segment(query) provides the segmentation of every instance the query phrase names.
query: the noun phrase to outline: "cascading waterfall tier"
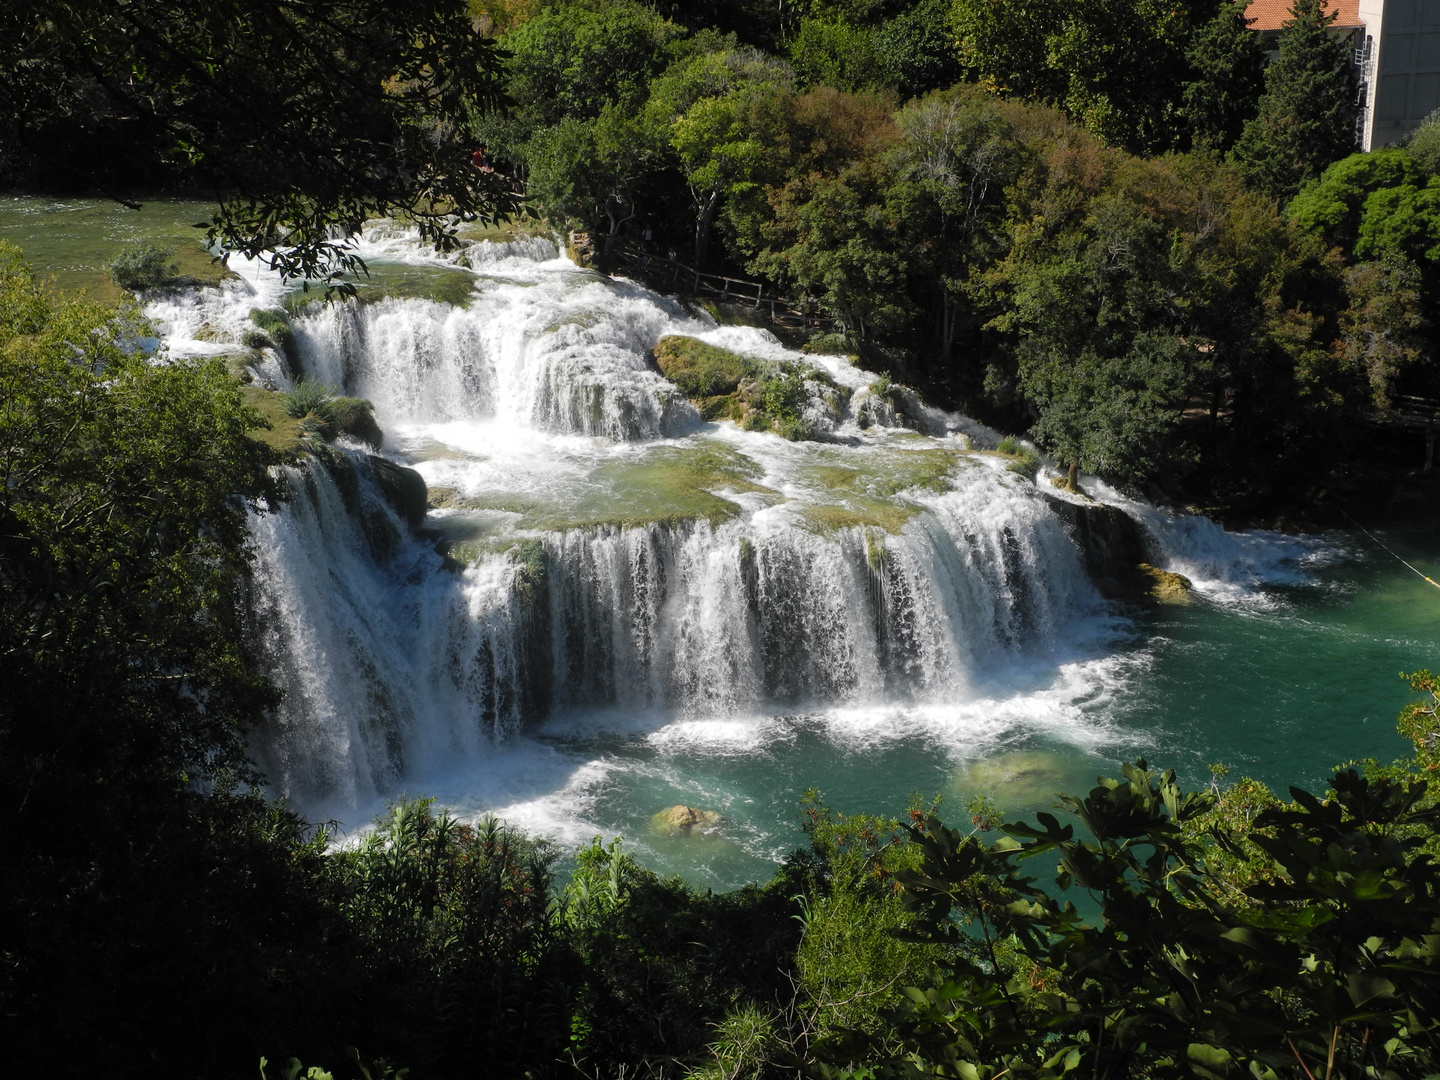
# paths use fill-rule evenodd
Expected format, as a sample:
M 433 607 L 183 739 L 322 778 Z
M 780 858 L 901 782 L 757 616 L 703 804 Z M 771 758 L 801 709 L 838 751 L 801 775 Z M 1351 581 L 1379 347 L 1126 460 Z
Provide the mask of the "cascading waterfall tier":
M 507 542 L 460 567 L 419 539 L 378 545 L 371 534 L 400 535 L 403 525 L 372 491 L 348 505 L 330 468 L 289 469 L 290 499 L 279 512 L 257 514 L 253 525 L 258 557 L 255 615 L 265 654 L 288 693 L 267 736 L 266 763 L 282 791 L 301 800 L 352 803 L 398 787 L 406 777 L 479 753 L 535 717 L 594 708 L 661 710 L 691 716 L 747 715 L 774 709 L 964 698 L 976 677 L 1010 653 L 1047 647 L 1069 617 L 1093 600 L 1073 542 L 1043 502 L 973 466 L 957 478 L 955 491 L 928 496 L 910 525 L 895 535 L 871 525 L 816 532 L 782 506 L 719 524 L 703 520 L 553 531 Z

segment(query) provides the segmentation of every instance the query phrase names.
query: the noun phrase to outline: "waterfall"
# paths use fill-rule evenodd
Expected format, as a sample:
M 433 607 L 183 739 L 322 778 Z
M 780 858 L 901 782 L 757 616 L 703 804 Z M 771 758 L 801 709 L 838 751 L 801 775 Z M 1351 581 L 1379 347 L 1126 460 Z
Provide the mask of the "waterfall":
M 385 295 L 383 272 L 363 301 L 302 307 L 293 319 L 302 376 L 373 401 L 390 459 L 422 473 L 433 503 L 423 526 L 412 530 L 387 503 L 359 446 L 283 471 L 288 499 L 251 517 L 256 566 L 250 615 L 257 645 L 285 698 L 256 738 L 256 753 L 276 789 L 303 807 L 365 808 L 435 774 L 493 761 L 529 727 L 554 717 L 582 730 L 591 715 L 662 715 L 669 722 L 756 730 L 757 718 L 821 712 L 858 731 L 901 709 L 923 718 L 956 707 L 991 711 L 986 731 L 1005 727 L 1012 672 L 1049 667 L 1027 690 L 1062 695 L 1077 642 L 1102 609 L 1071 527 L 1029 480 L 1007 473 L 992 430 L 927 406 L 901 387 L 876 396 L 876 377 L 838 356 L 802 356 L 762 329 L 719 324 L 643 287 L 576 268 L 544 240 L 472 245 L 455 258 L 439 259 L 399 229 L 370 229 L 360 250 L 373 267 L 414 271 L 445 295 Z M 682 334 L 805 374 L 813 441 L 792 442 L 728 422 L 709 424 L 649 360 L 650 349 L 666 334 Z M 280 303 L 274 281 L 253 266 L 244 282 L 154 308 L 174 353 L 222 352 L 246 332 L 250 310 Z M 1107 491 L 1105 495 L 1177 552 L 1195 528 Z M 261 347 L 250 366 L 260 379 L 284 383 L 275 350 Z

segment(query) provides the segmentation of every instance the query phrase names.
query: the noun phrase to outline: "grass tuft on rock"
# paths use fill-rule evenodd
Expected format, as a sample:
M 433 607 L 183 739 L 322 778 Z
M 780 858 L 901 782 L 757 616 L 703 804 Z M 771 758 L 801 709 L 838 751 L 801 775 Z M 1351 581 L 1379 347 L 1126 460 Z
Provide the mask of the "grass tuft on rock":
M 757 374 L 761 366 L 756 361 L 690 337 L 670 335 L 661 338 L 653 351 L 654 359 L 662 374 L 690 399 L 711 399 L 735 394 L 742 381 Z
M 298 363 L 299 353 L 297 340 L 288 316 L 281 310 L 266 309 L 252 311 L 250 317 L 255 326 L 262 331 L 281 353 L 293 370 Z
M 706 420 L 733 420 L 748 430 L 772 431 L 791 441 L 814 439 L 814 432 L 803 415 L 811 397 L 807 382 L 819 383 L 839 402 L 839 391 L 827 372 L 809 367 L 751 359 L 690 337 L 668 334 L 651 351 L 659 371 L 694 404 Z
M 292 389 L 279 394 L 285 413 L 329 441 L 344 433 L 377 449 L 383 444 L 384 436 L 374 417 L 372 403 L 365 399 L 338 396 L 325 384 L 301 380 Z

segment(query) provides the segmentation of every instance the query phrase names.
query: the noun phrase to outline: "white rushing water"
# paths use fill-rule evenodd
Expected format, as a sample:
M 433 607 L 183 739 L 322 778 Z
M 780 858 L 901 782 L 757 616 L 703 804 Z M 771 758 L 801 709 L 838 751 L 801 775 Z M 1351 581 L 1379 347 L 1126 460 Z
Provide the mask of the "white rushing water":
M 673 801 L 723 797 L 674 772 L 677 759 L 782 754 L 798 739 L 826 739 L 853 749 L 903 735 L 970 761 L 1023 732 L 1040 731 L 1082 747 L 1103 739 L 1106 703 L 1136 663 L 1106 654 L 1115 624 L 1087 576 L 1083 554 L 1047 495 L 994 454 L 995 432 L 909 401 L 906 421 L 868 389 L 876 379 L 841 357 L 800 356 L 759 328 L 722 326 L 638 285 L 576 268 L 546 239 L 469 246 L 460 260 L 436 258 L 397 229 L 374 230 L 360 250 L 379 269 L 429 274 L 457 304 L 410 296 L 306 308 L 294 321 L 306 376 L 373 401 L 390 458 L 423 474 L 434 506 L 414 531 L 386 504 L 357 446 L 347 448 L 357 468 L 289 468 L 289 502 L 256 517 L 255 633 L 286 698 L 256 747 L 275 787 L 308 813 L 360 820 L 383 798 L 423 790 L 576 840 L 599 830 L 594 802 L 616 769 L 640 770 Z M 806 417 L 820 439 L 795 443 L 728 422 L 706 423 L 648 358 L 665 334 L 684 334 L 766 361 L 814 366 Z M 1097 495 L 1146 525 L 1157 562 L 1190 575 L 1202 592 L 1222 602 L 1305 555 L 1282 537 L 1228 534 L 1202 519 L 1170 516 L 1096 485 Z M 245 334 L 250 310 L 279 305 L 278 283 L 255 267 L 228 288 L 151 305 L 174 353 L 223 352 Z M 283 387 L 294 374 L 271 349 L 254 362 L 258 378 Z M 773 854 L 763 824 L 745 822 L 753 850 Z M 639 741 L 650 756 L 626 762 L 612 747 Z

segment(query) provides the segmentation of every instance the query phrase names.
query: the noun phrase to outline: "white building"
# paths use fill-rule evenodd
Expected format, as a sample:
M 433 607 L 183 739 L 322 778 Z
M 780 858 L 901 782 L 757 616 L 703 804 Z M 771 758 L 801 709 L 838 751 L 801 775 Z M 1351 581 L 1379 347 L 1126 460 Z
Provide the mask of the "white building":
M 1361 84 L 1359 103 L 1362 107 L 1357 142 L 1366 151 L 1398 142 L 1440 106 L 1440 0 L 1325 0 L 1324 10 L 1339 12 L 1331 30 L 1347 39 Z M 1252 0 L 1246 11 L 1253 31 L 1276 37 L 1290 14 L 1291 0 Z

